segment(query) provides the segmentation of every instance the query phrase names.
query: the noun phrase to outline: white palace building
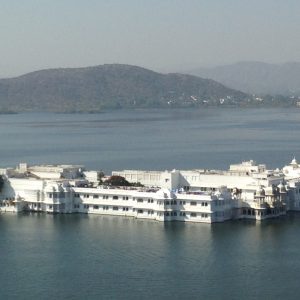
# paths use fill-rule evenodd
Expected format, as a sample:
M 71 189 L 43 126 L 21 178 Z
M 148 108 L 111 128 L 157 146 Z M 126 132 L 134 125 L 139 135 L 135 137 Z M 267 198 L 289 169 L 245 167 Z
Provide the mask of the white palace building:
M 240 164 L 231 165 L 228 171 L 198 169 L 194 170 L 150 171 L 126 170 L 112 172 L 112 175 L 124 177 L 129 183 L 140 183 L 141 186 L 114 187 L 102 185 L 100 179 L 101 172 L 95 171 L 86 171 L 83 166 L 73 165 L 48 165 L 32 166 L 22 163 L 16 168 L 8 168 L 0 169 L 0 174 L 3 179 L 3 183 L 0 194 L 0 212 L 21 212 L 25 211 L 55 213 L 82 213 L 123 216 L 164 221 L 202 222 L 206 223 L 221 222 L 232 219 L 246 218 L 259 220 L 284 215 L 288 211 L 300 211 L 300 166 L 294 158 L 291 163 L 280 170 L 267 170 L 265 165 L 258 165 L 253 161 L 247 161 Z

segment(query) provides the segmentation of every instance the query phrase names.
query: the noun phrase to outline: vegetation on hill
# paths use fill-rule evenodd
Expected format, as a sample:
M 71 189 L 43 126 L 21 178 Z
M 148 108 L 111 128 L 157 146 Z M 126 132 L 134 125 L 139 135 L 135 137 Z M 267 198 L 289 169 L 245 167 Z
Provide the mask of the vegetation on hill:
M 161 74 L 139 67 L 126 65 L 112 64 L 85 68 L 53 69 L 38 71 L 15 78 L 0 80 L 0 111 L 28 111 L 84 112 L 95 112 L 103 109 L 126 108 L 171 107 L 179 107 L 207 105 L 234 104 L 249 100 L 249 95 L 226 87 L 221 84 L 209 79 L 203 79 L 192 75 L 174 74 Z

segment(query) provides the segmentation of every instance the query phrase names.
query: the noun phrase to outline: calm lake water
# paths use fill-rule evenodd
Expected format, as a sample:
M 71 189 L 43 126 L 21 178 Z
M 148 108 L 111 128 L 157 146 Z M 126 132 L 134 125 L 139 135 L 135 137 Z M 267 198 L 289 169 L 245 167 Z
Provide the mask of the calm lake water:
M 291 160 L 294 155 L 300 157 L 300 141 L 299 137 L 300 121 L 300 109 L 208 109 L 204 110 L 180 109 L 182 110 L 119 111 L 96 114 L 34 114 L 0 115 L 1 165 L 11 166 L 23 161 L 31 164 L 44 163 L 72 163 L 83 164 L 90 168 L 108 171 L 127 168 L 152 169 L 162 170 L 166 169 L 217 168 L 227 169 L 229 164 L 238 162 L 242 160 L 254 159 L 261 163 L 266 163 L 270 167 L 280 167 Z
M 282 218 L 261 223 L 252 221 L 235 221 L 210 225 L 204 224 L 164 223 L 106 216 L 27 214 L 22 215 L 0 214 L 0 299 L 151 299 L 155 298 L 172 299 L 298 299 L 300 267 L 300 214 L 292 214 Z M 128 168 L 153 169 L 228 168 L 229 164 L 244 160 L 253 159 L 272 168 L 281 167 L 295 156 L 300 159 L 300 110 L 292 109 L 227 109 L 187 110 L 118 111 L 92 115 L 38 114 L 0 115 L 1 166 L 13 166 L 20 162 L 27 162 L 31 164 L 48 163 L 64 163 L 83 164 L 92 169 L 102 169 L 106 171 Z

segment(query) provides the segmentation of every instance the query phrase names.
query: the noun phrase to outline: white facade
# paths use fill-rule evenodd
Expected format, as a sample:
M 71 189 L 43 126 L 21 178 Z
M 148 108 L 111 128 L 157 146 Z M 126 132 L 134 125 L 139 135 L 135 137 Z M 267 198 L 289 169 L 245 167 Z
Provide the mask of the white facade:
M 220 222 L 234 218 L 248 218 L 260 220 L 285 214 L 287 210 L 300 210 L 300 182 L 297 178 L 289 179 L 285 177 L 285 170 L 290 170 L 283 167 L 283 172 L 276 170 L 267 170 L 265 165 L 258 165 L 252 161 L 230 166 L 228 171 L 209 170 L 161 171 L 148 171 L 132 170 L 116 171 L 111 174 L 123 176 L 129 182 L 139 182 L 145 187 L 107 187 L 98 185 L 99 171 L 85 171 L 82 166 L 62 165 L 55 166 L 47 165 L 30 167 L 25 164 L 21 164 L 15 169 L 0 169 L 0 172 L 5 179 L 5 183 L 0 194 L 0 212 L 17 212 L 25 210 L 53 213 L 86 213 L 124 216 L 162 221 L 172 221 L 203 222 L 207 223 Z M 294 162 L 292 168 L 296 167 Z
M 297 160 L 294 158 L 288 166 L 283 167 L 283 172 L 285 176 L 286 179 L 300 179 L 300 164 L 298 164 Z
M 85 213 L 115 215 L 164 221 L 171 221 L 176 220 L 181 221 L 204 222 L 206 223 L 226 221 L 232 217 L 232 206 L 233 202 L 230 194 L 225 187 L 215 193 L 195 192 L 182 192 L 172 193 L 169 189 L 129 188 L 122 187 L 116 188 L 110 188 L 101 186 L 97 187 L 82 187 L 72 186 L 70 181 L 65 180 L 57 181 L 41 179 L 29 178 L 8 178 L 1 194 L 2 196 L 0 211 L 5 212 L 16 212 L 24 210 L 35 211 L 41 211 L 51 213 Z
M 210 223 L 219 222 L 232 218 L 233 201 L 229 192 L 223 187 L 213 192 L 189 191 L 179 190 L 175 192 L 170 191 L 171 184 L 177 183 L 178 172 L 149 172 L 148 180 L 163 180 L 162 186 L 153 188 L 142 188 L 126 187 L 112 188 L 102 186 L 94 187 L 86 179 L 92 179 L 94 185 L 97 177 L 97 172 L 85 171 L 78 166 L 53 166 L 47 165 L 30 167 L 25 164 L 21 164 L 15 169 L 3 169 L 1 173 L 5 176 L 5 183 L 1 191 L 0 212 L 16 212 L 26 210 L 53 213 L 86 213 L 116 215 L 164 221 L 185 221 Z M 139 178 L 137 173 L 135 178 Z
M 280 194 L 278 188 L 285 179 L 283 172 L 276 170 L 267 170 L 265 165 L 257 165 L 253 160 L 239 164 L 231 165 L 228 171 L 218 170 L 206 170 L 202 169 L 188 170 L 177 170 L 160 172 L 142 171 L 129 170 L 119 171 L 115 171 L 111 174 L 121 176 L 130 182 L 139 182 L 146 186 L 163 186 L 173 190 L 198 191 L 214 192 L 222 186 L 226 186 L 231 191 L 233 200 L 235 198 L 235 209 L 239 211 L 232 212 L 234 216 L 246 218 L 254 218 L 259 220 L 280 215 L 285 214 L 288 200 L 288 190 Z M 257 191 L 263 188 L 263 194 L 260 198 L 256 197 Z M 265 195 L 265 190 L 269 190 L 269 194 Z

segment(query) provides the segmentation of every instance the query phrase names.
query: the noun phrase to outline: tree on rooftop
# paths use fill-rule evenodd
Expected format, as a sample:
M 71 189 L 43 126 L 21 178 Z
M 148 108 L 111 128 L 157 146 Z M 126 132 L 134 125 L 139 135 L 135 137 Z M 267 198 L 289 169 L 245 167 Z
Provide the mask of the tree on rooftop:
M 97 181 L 98 179 L 99 184 L 103 184 L 103 177 L 105 176 L 104 172 L 100 171 L 97 176 Z
M 3 176 L 0 176 L 0 192 L 1 192 L 4 184 L 4 180 Z
M 104 185 L 115 186 L 131 186 L 131 185 L 124 177 L 116 175 L 114 175 L 112 176 L 108 179 L 104 181 Z

